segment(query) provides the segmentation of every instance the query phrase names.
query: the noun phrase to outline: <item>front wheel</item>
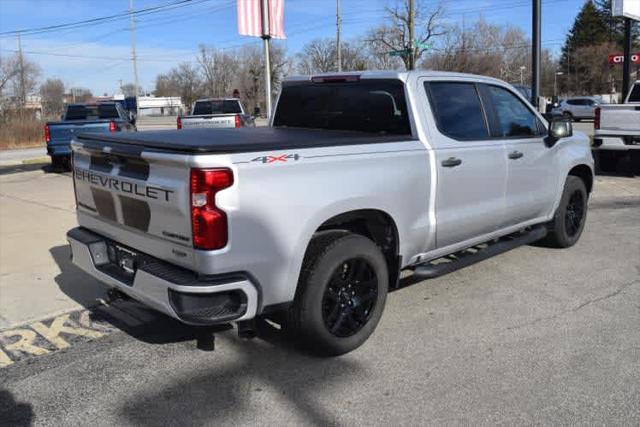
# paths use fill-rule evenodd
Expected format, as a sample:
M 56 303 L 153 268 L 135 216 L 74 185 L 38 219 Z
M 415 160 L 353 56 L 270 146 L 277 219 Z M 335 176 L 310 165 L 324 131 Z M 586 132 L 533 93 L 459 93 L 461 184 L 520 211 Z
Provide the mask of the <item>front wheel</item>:
M 291 310 L 288 325 L 291 331 L 304 347 L 319 355 L 326 356 L 337 356 L 351 351 L 362 345 L 375 329 L 381 317 L 385 304 L 388 286 L 388 272 L 385 258 L 374 242 L 363 236 L 341 231 L 327 231 L 314 238 L 306 252 L 295 299 Z
M 545 240 L 549 244 L 554 247 L 565 248 L 572 246 L 577 242 L 581 235 L 586 221 L 588 194 L 584 182 L 578 177 L 569 175 L 566 180 L 561 200 L 553 220 L 548 226 L 549 232 Z

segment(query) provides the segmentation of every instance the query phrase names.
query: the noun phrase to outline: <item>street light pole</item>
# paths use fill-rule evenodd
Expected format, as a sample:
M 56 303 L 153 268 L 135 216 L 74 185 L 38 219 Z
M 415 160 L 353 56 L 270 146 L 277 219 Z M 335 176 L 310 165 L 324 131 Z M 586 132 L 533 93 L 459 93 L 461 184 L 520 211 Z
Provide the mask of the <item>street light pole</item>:
M 271 75 L 270 52 L 270 42 L 269 15 L 268 0 L 261 0 L 262 26 L 262 38 L 264 42 L 264 57 L 265 93 L 265 108 L 268 121 L 271 117 L 272 104 L 271 99 Z
M 337 62 L 337 71 L 340 72 L 342 71 L 341 48 L 341 17 L 340 4 L 340 0 L 336 0 L 336 40 Z
M 532 21 L 532 82 L 531 86 L 532 98 L 532 102 L 534 106 L 538 107 L 538 101 L 540 85 L 541 45 L 541 0 L 533 0 Z
M 526 68 L 525 66 L 521 66 L 520 69 L 520 84 L 523 85 L 524 85 L 524 71 Z
M 563 75 L 563 72 L 559 72 L 557 70 L 554 74 L 554 97 L 558 96 L 557 95 L 557 76 Z

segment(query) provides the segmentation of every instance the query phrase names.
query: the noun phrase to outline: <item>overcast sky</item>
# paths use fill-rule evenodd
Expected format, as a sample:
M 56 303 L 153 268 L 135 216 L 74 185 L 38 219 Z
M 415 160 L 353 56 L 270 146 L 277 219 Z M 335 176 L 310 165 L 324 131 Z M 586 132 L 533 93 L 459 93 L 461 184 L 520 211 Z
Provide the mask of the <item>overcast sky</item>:
M 133 81 L 129 22 L 127 18 L 72 30 L 64 30 L 22 37 L 22 45 L 27 57 L 40 65 L 43 70 L 43 77 L 59 77 L 69 86 L 87 87 L 96 94 L 115 93 L 121 79 L 124 83 Z M 140 84 L 147 91 L 152 90 L 155 76 L 182 61 L 193 60 L 199 44 L 213 45 L 219 48 L 232 48 L 247 44 L 261 45 L 260 39 L 241 36 L 237 34 L 235 0 L 194 0 L 194 4 L 138 18 L 137 38 Z M 0 0 L 0 32 L 5 32 L 67 23 L 126 12 L 129 0 Z M 468 24 L 482 17 L 492 23 L 514 25 L 529 35 L 531 26 L 531 0 L 427 0 L 422 2 L 428 9 L 440 3 L 445 6 L 447 22 Z M 285 0 L 285 31 L 289 39 L 276 42 L 283 44 L 290 54 L 295 53 L 307 42 L 315 38 L 335 36 L 335 0 Z M 565 36 L 584 0 L 543 0 L 543 17 L 542 32 L 543 46 L 558 53 Z M 341 0 L 343 15 L 343 37 L 347 40 L 364 35 L 368 28 L 384 20 L 384 6 L 395 4 L 394 0 Z M 14 54 L 17 44 L 16 36 L 0 36 L 0 55 Z M 171 3 L 176 0 L 134 0 L 134 8 L 139 9 Z

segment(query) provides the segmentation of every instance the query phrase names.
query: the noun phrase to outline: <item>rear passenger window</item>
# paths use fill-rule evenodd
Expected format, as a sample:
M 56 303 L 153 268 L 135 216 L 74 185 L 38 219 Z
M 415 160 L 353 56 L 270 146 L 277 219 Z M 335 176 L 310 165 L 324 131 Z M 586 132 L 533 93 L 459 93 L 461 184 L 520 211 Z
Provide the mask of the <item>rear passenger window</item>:
M 499 136 L 506 137 L 518 137 L 537 136 L 540 134 L 537 117 L 519 98 L 509 91 L 503 88 L 495 86 L 489 86 L 488 90 L 490 99 L 496 113 L 499 128 L 497 129 Z
M 439 130 L 444 134 L 452 138 L 460 140 L 475 140 L 488 138 L 488 129 L 479 95 L 474 83 L 440 82 L 425 83 L 425 88 L 429 95 L 432 111 L 435 117 Z

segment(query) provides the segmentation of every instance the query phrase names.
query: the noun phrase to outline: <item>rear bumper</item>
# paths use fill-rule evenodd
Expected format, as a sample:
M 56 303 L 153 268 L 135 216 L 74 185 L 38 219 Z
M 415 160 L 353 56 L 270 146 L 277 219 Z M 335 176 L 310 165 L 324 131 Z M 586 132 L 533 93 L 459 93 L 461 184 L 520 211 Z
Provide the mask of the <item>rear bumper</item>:
M 69 142 L 65 144 L 47 144 L 47 155 L 52 157 L 61 156 L 71 156 L 71 148 Z
M 597 150 L 615 150 L 619 151 L 636 150 L 640 150 L 640 136 L 624 136 L 600 134 L 596 133 L 592 139 L 592 149 Z
M 188 324 L 205 325 L 251 319 L 257 314 L 260 298 L 259 288 L 246 274 L 240 273 L 201 277 L 194 273 L 141 253 L 139 255 L 143 261 L 133 274 L 128 275 L 109 260 L 107 245 L 116 243 L 84 228 L 74 228 L 67 233 L 67 239 L 71 246 L 73 263 L 83 270 L 104 283 L 161 312 Z

